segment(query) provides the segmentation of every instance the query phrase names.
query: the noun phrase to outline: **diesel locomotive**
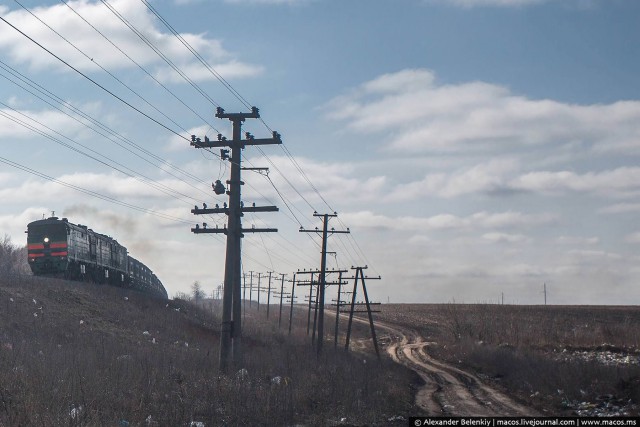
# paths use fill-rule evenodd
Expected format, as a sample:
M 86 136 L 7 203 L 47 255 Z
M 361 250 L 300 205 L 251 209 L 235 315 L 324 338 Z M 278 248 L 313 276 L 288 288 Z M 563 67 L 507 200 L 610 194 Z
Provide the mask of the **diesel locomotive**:
M 84 225 L 70 223 L 66 218 L 53 217 L 28 223 L 27 234 L 28 263 L 34 275 L 66 278 L 71 280 L 96 282 L 136 290 L 160 298 L 167 299 L 168 295 L 160 280 L 147 266 L 129 255 L 127 249 L 111 237 L 96 232 Z

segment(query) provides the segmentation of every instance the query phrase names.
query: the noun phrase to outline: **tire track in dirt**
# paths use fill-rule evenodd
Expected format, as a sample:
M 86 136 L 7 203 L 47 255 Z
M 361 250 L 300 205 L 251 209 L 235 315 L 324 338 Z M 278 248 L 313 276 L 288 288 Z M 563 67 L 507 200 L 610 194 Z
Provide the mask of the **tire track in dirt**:
M 390 342 L 385 350 L 395 362 L 404 365 L 418 374 L 425 383 L 417 390 L 415 403 L 429 415 L 464 416 L 533 416 L 540 415 L 537 411 L 520 404 L 486 384 L 473 374 L 433 358 L 426 352 L 426 347 L 436 343 L 426 342 L 415 330 L 378 321 L 375 326 L 387 332 Z M 365 320 L 354 318 L 354 321 L 369 323 Z

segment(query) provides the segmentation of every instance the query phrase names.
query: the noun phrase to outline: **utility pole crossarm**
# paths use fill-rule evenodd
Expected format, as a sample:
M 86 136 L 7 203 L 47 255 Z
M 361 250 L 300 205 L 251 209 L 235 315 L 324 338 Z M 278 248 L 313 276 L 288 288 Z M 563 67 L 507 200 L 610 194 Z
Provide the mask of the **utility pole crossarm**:
M 349 229 L 345 230 L 336 230 L 332 229 L 327 231 L 328 234 L 349 234 L 350 230 Z M 323 231 L 324 230 L 316 229 L 305 229 L 301 228 L 300 227 L 299 232 L 309 232 L 322 233 Z
M 239 144 L 240 148 L 245 148 L 245 146 L 282 144 L 282 140 L 280 139 L 280 135 L 276 133 L 277 137 L 269 138 L 250 138 L 237 141 L 232 141 L 225 139 L 211 141 L 206 136 L 203 142 L 193 135 L 190 145 L 199 148 L 217 148 L 228 147 L 232 144 Z
M 305 270 L 301 271 L 299 270 L 295 273 L 300 274 L 317 274 L 321 272 L 320 270 Z M 346 270 L 326 270 L 325 273 L 345 273 L 348 271 Z
M 210 214 L 224 214 L 228 215 L 230 211 L 228 207 L 218 208 L 200 208 L 196 207 L 190 211 L 195 215 Z M 241 212 L 248 212 L 252 213 L 261 212 L 278 212 L 279 208 L 275 206 L 251 206 L 249 207 L 241 207 Z
M 196 234 L 213 234 L 218 233 L 227 234 L 229 230 L 225 227 L 226 228 L 203 228 L 195 227 L 197 228 L 192 228 L 191 231 Z
M 242 228 L 241 231 L 243 233 L 247 233 L 266 232 L 276 232 L 279 230 L 276 228 Z

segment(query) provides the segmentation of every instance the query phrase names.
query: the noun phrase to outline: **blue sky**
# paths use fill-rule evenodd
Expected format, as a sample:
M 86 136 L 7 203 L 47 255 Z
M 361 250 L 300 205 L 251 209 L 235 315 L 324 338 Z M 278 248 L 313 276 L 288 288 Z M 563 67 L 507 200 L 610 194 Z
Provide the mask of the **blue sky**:
M 542 303 L 542 283 L 548 284 L 550 302 L 561 304 L 638 304 L 639 266 L 640 156 L 640 29 L 640 3 L 630 0 L 472 0 L 368 1 L 296 0 L 164 1 L 149 2 L 250 104 L 258 106 L 267 125 L 281 133 L 286 146 L 325 200 L 312 189 L 280 147 L 264 147 L 268 159 L 252 147 L 244 153 L 253 166 L 271 166 L 271 178 L 293 212 L 289 211 L 269 181 L 255 174 L 246 175 L 245 201 L 279 205 L 281 213 L 245 217 L 245 224 L 278 226 L 279 236 L 246 236 L 244 270 L 289 272 L 318 265 L 318 246 L 296 229 L 316 226 L 311 213 L 338 210 L 337 228 L 350 227 L 354 237 L 333 236 L 329 248 L 338 252 L 332 266 L 370 265 L 370 274 L 384 277 L 370 285 L 374 300 L 404 302 L 497 301 L 503 292 L 508 303 Z M 186 141 L 139 114 L 33 44 L 5 23 L 0 21 L 0 60 L 179 170 L 127 151 L 27 92 L 3 77 L 0 81 L 0 111 L 12 116 L 39 120 L 31 126 L 64 135 L 130 172 L 124 174 L 61 146 L 1 116 L 0 155 L 58 179 L 183 221 L 164 219 L 105 202 L 0 164 L 0 230 L 22 243 L 26 223 L 52 211 L 117 238 L 156 272 L 171 293 L 188 290 L 195 279 L 210 291 L 223 281 L 224 241 L 191 234 L 189 222 L 203 221 L 188 212 L 194 202 L 219 203 L 205 183 L 227 176 L 228 168 L 212 155 L 190 148 Z M 229 124 L 213 118 L 215 106 L 181 79 L 100 1 L 29 1 L 19 2 L 72 43 L 72 47 L 13 1 L 0 6 L 0 15 L 87 76 L 183 136 L 229 134 Z M 246 108 L 187 51 L 140 0 L 108 1 L 227 112 Z M 74 9 L 139 64 L 133 63 L 73 13 Z M 260 121 L 245 125 L 258 138 L 270 133 Z M 208 218 L 208 223 L 224 224 L 225 218 Z

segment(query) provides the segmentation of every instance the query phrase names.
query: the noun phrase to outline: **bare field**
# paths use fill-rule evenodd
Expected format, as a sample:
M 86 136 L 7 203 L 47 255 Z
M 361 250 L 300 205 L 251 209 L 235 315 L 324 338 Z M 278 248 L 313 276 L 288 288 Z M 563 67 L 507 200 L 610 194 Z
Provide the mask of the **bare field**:
M 386 304 L 375 317 L 386 324 L 395 325 L 420 337 L 425 359 L 432 358 L 475 374 L 479 380 L 543 414 L 556 415 L 638 415 L 640 398 L 640 308 L 615 306 L 512 306 L 481 304 Z M 393 334 L 380 336 L 385 345 L 393 345 Z

